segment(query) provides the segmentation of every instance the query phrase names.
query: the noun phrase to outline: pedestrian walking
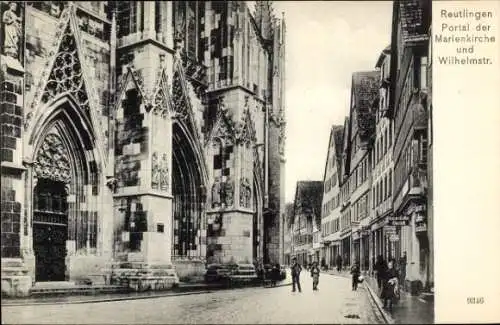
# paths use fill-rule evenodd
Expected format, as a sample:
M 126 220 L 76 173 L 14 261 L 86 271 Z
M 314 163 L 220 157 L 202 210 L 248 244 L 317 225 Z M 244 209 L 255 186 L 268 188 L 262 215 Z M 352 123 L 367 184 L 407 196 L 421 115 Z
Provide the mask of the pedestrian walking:
M 384 260 L 382 255 L 378 255 L 377 258 L 377 260 L 375 264 L 375 269 L 377 282 L 379 291 L 380 291 L 382 287 L 382 283 L 384 279 L 385 275 L 385 271 L 387 270 L 387 265 L 385 261 Z
M 351 269 L 352 279 L 352 290 L 356 292 L 358 284 L 359 280 L 360 272 L 359 262 L 355 262 Z
M 311 271 L 311 276 L 313 280 L 313 291 L 317 291 L 318 290 L 319 278 L 320 273 L 320 269 L 318 266 L 317 262 L 315 262 L 312 264 Z
M 297 286 L 298 291 L 301 292 L 300 279 L 300 273 L 302 270 L 301 264 L 297 263 L 295 256 L 292 260 L 291 272 L 292 278 L 292 292 L 295 292 Z
M 400 259 L 399 267 L 400 273 L 400 281 L 399 285 L 404 288 L 405 287 L 406 277 L 407 258 L 407 254 L 406 251 L 405 251 Z
M 341 254 L 337 255 L 336 264 L 337 268 L 337 272 L 339 272 L 340 274 L 342 267 L 342 257 L 339 255 Z
M 392 259 L 388 262 L 388 267 L 385 273 L 384 278 L 382 291 L 381 296 L 384 306 L 384 308 L 391 310 L 394 302 L 398 297 L 399 288 L 398 287 L 398 280 L 399 276 L 397 271 L 394 267 L 394 260 Z
M 275 287 L 279 278 L 280 267 L 279 264 L 275 264 L 272 269 L 271 272 L 271 282 L 273 287 Z

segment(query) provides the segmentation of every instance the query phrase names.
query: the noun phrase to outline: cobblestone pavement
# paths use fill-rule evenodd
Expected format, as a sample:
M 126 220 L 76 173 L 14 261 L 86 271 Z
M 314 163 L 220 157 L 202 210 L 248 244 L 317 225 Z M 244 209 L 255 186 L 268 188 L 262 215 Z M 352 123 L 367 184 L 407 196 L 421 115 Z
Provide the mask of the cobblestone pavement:
M 345 278 L 324 274 L 320 276 L 319 291 L 312 291 L 312 281 L 308 273 L 304 272 L 301 277 L 302 293 L 292 293 L 290 286 L 271 288 L 251 288 L 230 290 L 196 295 L 164 297 L 158 298 L 94 303 L 20 306 L 2 307 L 2 323 L 16 324 L 23 323 L 79 324 L 86 323 L 114 324 L 161 323 L 346 323 L 355 324 L 380 323 L 382 318 L 370 300 L 368 292 L 362 286 L 356 291 L 351 291 L 350 281 Z

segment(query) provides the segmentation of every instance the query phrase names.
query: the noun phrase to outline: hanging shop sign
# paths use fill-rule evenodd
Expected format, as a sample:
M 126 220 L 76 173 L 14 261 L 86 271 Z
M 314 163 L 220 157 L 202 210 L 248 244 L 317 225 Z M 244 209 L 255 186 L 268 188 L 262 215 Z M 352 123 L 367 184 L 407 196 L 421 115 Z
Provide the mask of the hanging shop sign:
M 398 242 L 399 240 L 399 236 L 395 235 L 392 235 L 389 237 L 389 241 L 392 242 Z
M 406 215 L 399 215 L 397 216 L 392 216 L 388 218 L 388 224 L 392 226 L 405 226 L 409 225 L 410 217 Z
M 385 226 L 384 228 L 384 232 L 387 234 L 395 234 L 396 232 L 396 227 L 394 226 Z
M 427 230 L 427 224 L 425 223 L 424 223 L 417 225 L 415 228 L 415 232 L 418 233 L 426 232 Z
M 420 213 L 416 215 L 415 220 L 416 223 L 424 222 L 426 218 L 427 217 L 423 214 L 420 214 Z

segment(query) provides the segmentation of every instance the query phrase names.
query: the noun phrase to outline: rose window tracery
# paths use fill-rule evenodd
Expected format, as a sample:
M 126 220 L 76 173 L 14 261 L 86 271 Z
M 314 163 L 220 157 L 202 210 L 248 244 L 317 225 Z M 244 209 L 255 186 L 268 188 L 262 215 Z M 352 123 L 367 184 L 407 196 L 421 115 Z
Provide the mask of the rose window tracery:
M 89 100 L 86 91 L 82 71 L 81 63 L 77 52 L 76 41 L 69 26 L 68 26 L 61 41 L 60 47 L 57 55 L 44 92 L 42 98 L 42 102 L 46 103 L 55 97 L 59 94 L 68 92 L 71 93 L 81 108 L 88 112 L 89 106 Z

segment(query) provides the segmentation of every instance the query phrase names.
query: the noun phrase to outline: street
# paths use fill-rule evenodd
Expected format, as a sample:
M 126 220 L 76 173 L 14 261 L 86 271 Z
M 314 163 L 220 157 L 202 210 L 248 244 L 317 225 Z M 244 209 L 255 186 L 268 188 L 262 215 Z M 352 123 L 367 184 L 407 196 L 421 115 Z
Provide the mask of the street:
M 357 292 L 351 291 L 350 280 L 344 277 L 321 274 L 318 292 L 312 291 L 312 280 L 306 270 L 301 275 L 302 293 L 291 293 L 291 286 L 282 286 L 274 288 L 250 288 L 218 291 L 211 293 L 124 301 L 77 304 L 40 305 L 2 307 L 2 323 L 16 324 L 25 323 L 77 324 L 88 323 L 114 324 L 165 323 L 347 323 L 354 324 L 381 323 L 381 319 L 370 299 L 369 294 L 362 284 Z M 288 273 L 287 283 L 291 281 Z

